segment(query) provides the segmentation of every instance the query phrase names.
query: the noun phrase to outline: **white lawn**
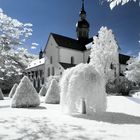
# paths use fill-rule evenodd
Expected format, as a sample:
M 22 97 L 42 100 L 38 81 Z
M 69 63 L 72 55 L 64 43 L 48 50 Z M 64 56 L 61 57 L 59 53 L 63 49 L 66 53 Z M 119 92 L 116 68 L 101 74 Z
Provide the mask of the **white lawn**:
M 8 97 L 4 100 L 0 100 L 0 140 L 121 140 L 140 140 L 140 98 L 134 97 L 110 96 L 108 96 L 108 103 L 107 112 L 103 114 L 95 114 L 92 116 L 76 114 L 72 116 L 65 115 L 61 113 L 60 105 L 52 105 L 43 103 L 44 98 L 45 97 L 41 98 L 42 102 L 38 108 L 32 108 L 26 109 L 20 108 L 10 108 L 10 98 Z

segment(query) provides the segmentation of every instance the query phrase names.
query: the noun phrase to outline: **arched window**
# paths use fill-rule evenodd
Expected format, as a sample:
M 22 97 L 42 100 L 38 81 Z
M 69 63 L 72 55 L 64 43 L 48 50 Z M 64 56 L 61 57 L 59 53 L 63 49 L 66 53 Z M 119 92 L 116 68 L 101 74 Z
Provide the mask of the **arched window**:
M 55 73 L 55 70 L 53 66 L 52 68 L 52 75 L 56 74 Z
M 40 79 L 38 77 L 38 89 L 40 89 Z
M 53 63 L 53 59 L 51 55 L 50 60 L 50 64 L 52 64 Z
M 40 76 L 41 78 L 43 74 L 43 70 L 40 70 Z
M 48 78 L 50 75 L 50 68 L 48 68 Z
M 44 78 L 42 78 L 42 86 L 44 83 Z
M 71 60 L 71 64 L 74 64 L 74 57 L 72 55 Z

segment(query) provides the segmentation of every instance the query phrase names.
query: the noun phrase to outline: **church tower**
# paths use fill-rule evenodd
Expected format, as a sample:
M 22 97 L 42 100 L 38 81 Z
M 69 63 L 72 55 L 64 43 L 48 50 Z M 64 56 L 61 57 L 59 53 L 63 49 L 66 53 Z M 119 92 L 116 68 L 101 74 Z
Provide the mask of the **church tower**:
M 81 42 L 86 42 L 89 38 L 89 28 L 90 26 L 87 20 L 86 19 L 86 11 L 84 9 L 84 0 L 82 0 L 82 7 L 80 13 L 79 12 L 80 19 L 77 23 L 76 25 L 77 39 Z

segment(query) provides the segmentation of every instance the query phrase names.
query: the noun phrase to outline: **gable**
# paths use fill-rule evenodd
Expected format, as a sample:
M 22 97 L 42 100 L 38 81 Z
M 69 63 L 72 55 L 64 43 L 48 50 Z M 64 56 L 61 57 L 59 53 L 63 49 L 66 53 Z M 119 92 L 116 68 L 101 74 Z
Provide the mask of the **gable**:
M 62 47 L 71 49 L 80 51 L 84 51 L 87 50 L 85 45 L 89 43 L 90 41 L 91 43 L 93 39 L 91 38 L 87 40 L 84 44 L 79 42 L 78 40 L 74 39 L 64 36 L 52 33 L 51 34 L 58 45 L 60 47 Z

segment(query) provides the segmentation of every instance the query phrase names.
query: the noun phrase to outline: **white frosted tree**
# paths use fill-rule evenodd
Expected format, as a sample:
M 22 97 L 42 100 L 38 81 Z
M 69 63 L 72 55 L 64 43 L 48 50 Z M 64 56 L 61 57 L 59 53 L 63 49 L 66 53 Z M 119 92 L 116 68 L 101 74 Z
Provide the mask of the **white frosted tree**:
M 124 5 L 129 2 L 131 1 L 135 2 L 139 2 L 139 6 L 140 4 L 140 0 L 101 0 L 99 1 L 105 2 L 106 1 L 110 3 L 110 8 L 111 10 L 115 7 L 119 5 Z
M 130 58 L 130 60 L 128 60 L 127 70 L 125 71 L 125 75 L 128 80 L 138 83 L 140 83 L 140 52 L 138 56 L 134 58 Z
M 33 86 L 31 82 L 27 76 L 24 76 L 19 84 L 19 86 L 18 86 L 14 95 L 11 102 L 11 107 L 14 108 L 22 108 L 35 107 L 40 105 L 40 99 L 38 94 Z
M 7 50 L 8 50 L 13 47 L 18 47 L 16 46 L 23 44 L 21 43 L 25 42 L 26 38 L 27 38 L 32 35 L 32 24 L 30 23 L 23 23 L 6 15 L 0 7 L 0 51 Z
M 92 114 L 95 112 L 102 112 L 106 111 L 106 99 L 105 84 L 104 80 L 101 75 L 97 72 L 93 66 L 89 64 L 80 64 L 70 69 L 67 69 L 62 76 L 60 83 L 60 102 L 62 110 L 65 113 L 71 114 L 74 113 L 78 113 L 78 112 L 82 110 L 82 114 L 83 113 Z M 83 111 L 81 108 L 81 106 L 83 106 Z M 86 107 L 86 111 L 85 109 Z
M 0 87 L 0 100 L 4 100 L 3 92 L 2 91 Z
M 14 84 L 12 83 L 18 82 L 18 75 L 21 75 L 22 72 L 30 61 L 33 61 L 36 57 L 28 52 L 27 49 L 23 48 L 23 45 L 27 38 L 31 36 L 32 34 L 32 24 L 30 23 L 23 23 L 6 15 L 3 11 L 4 10 L 0 9 L 0 61 L 0 82 L 7 84 L 5 85 L 10 85 L 9 89 Z
M 54 104 L 58 104 L 60 101 L 60 91 L 59 86 L 56 80 L 54 78 L 51 82 L 51 83 L 49 87 L 45 96 L 45 103 Z
M 106 28 L 108 27 L 101 27 L 98 33 L 98 36 L 94 36 L 93 39 L 94 40 L 92 46 L 91 46 L 90 63 L 105 79 L 106 83 L 109 80 L 114 80 L 118 73 L 118 67 L 119 61 L 118 56 L 119 58 L 118 51 L 118 46 L 114 36 L 112 32 L 113 31 Z
M 12 98 L 15 93 L 16 89 L 17 89 L 18 85 L 19 84 L 15 83 L 12 88 L 9 94 L 9 97 Z
M 43 85 L 39 92 L 40 97 L 41 96 L 45 96 L 47 92 L 47 88 Z

